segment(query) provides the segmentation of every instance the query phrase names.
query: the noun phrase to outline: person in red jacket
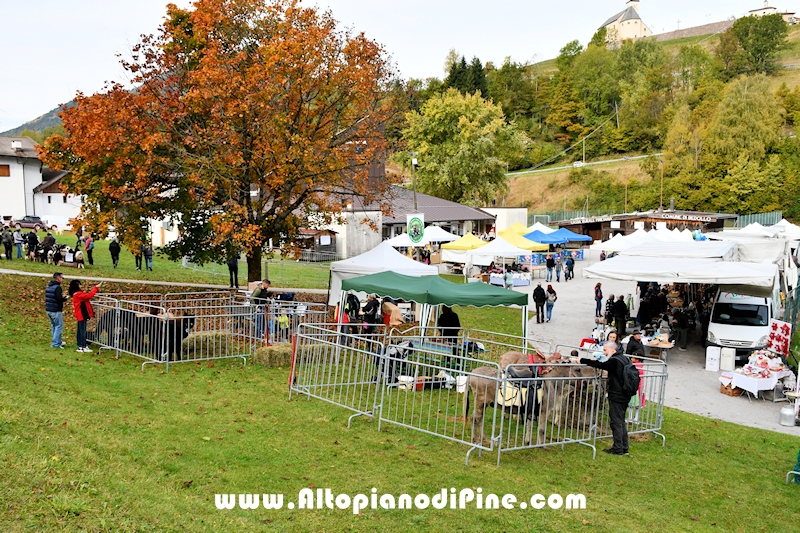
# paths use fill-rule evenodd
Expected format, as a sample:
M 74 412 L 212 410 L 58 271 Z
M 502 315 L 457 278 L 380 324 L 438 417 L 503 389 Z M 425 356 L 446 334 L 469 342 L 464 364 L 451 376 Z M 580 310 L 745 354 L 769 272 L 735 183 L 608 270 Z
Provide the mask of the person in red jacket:
M 73 300 L 74 315 L 77 321 L 77 352 L 82 353 L 90 353 L 93 351 L 86 346 L 86 321 L 94 316 L 94 312 L 90 301 L 98 292 L 102 282 L 97 285 L 88 292 L 82 292 L 80 280 L 72 280 L 67 291 Z

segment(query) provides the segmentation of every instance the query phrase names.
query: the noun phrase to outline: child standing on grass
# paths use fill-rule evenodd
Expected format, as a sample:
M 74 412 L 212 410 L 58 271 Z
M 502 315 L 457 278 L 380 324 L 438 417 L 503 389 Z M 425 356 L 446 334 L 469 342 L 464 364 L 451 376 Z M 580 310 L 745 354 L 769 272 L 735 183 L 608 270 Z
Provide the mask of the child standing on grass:
M 97 285 L 87 293 L 82 291 L 80 281 L 78 280 L 72 280 L 69 286 L 68 293 L 73 299 L 74 314 L 77 321 L 77 348 L 76 352 L 83 353 L 90 353 L 93 351 L 86 346 L 86 321 L 94 316 L 93 308 L 90 301 L 98 292 L 102 282 Z

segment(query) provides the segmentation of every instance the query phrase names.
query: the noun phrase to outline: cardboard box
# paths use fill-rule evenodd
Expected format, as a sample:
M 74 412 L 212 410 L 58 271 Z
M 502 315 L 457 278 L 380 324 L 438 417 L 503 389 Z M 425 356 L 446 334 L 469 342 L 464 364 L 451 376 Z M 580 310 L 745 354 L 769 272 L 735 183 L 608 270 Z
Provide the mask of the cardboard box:
M 718 372 L 720 369 L 720 347 L 710 346 L 706 350 L 706 364 L 705 368 L 707 371 Z
M 720 370 L 727 371 L 733 371 L 735 368 L 735 358 L 736 352 L 735 348 L 721 348 L 720 353 Z

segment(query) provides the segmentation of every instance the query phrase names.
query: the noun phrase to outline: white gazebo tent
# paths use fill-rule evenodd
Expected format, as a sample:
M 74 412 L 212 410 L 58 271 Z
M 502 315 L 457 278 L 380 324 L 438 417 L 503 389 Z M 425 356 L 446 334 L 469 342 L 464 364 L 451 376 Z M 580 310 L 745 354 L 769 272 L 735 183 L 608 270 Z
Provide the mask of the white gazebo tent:
M 549 234 L 558 231 L 549 227 L 537 221 L 537 222 L 528 228 L 526 234 L 537 230 L 545 234 Z
M 438 275 L 438 269 L 413 260 L 396 251 L 388 241 L 384 241 L 371 250 L 355 257 L 330 263 L 330 276 L 328 300 L 328 305 L 336 305 L 340 300 L 342 280 L 380 272 L 389 271 L 412 276 Z
M 736 287 L 735 292 L 772 297 L 777 287 L 779 274 L 777 265 L 769 263 L 756 263 L 725 261 L 712 258 L 660 257 L 637 256 L 618 256 L 583 269 L 584 278 L 635 281 L 647 280 L 662 283 L 699 283 L 723 285 Z
M 484 258 L 490 258 L 490 261 L 497 257 L 507 258 L 523 256 L 532 254 L 530 250 L 526 250 L 513 245 L 500 236 L 484 246 L 471 250 L 467 250 L 466 255 L 468 259 L 477 256 Z

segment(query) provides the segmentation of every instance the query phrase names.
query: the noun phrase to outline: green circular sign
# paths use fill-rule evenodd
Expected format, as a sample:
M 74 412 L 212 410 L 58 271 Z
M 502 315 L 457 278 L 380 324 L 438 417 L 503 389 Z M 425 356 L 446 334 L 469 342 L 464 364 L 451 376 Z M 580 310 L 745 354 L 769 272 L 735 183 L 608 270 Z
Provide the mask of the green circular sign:
M 416 244 L 422 240 L 424 233 L 424 226 L 422 221 L 417 217 L 413 217 L 408 224 L 408 234 L 411 241 Z

